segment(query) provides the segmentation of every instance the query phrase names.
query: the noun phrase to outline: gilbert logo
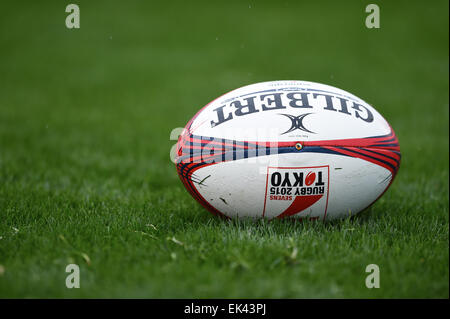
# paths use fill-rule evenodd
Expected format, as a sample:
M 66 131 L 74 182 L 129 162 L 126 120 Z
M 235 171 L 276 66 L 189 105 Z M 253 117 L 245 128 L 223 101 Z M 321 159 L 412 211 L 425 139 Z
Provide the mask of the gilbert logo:
M 279 114 L 288 117 L 291 121 L 291 126 L 288 130 L 281 134 L 282 135 L 289 133 L 297 129 L 306 132 L 313 133 L 315 133 L 305 128 L 303 124 L 303 119 L 308 115 L 313 114 L 311 113 L 305 113 L 307 114 L 302 114 L 298 116 L 296 116 L 288 114 Z
M 269 167 L 267 171 L 266 192 L 263 216 L 280 218 L 298 214 L 302 217 L 325 217 L 328 200 L 328 186 L 329 166 L 315 166 L 313 167 Z
M 288 109 L 295 109 L 299 111 L 313 111 L 316 109 L 321 109 L 333 112 L 338 112 L 348 116 L 352 116 L 367 123 L 372 123 L 375 117 L 369 109 L 353 100 L 349 100 L 339 95 L 329 92 L 324 93 L 322 90 L 309 89 L 308 92 L 295 88 L 296 92 L 286 87 L 286 89 L 272 89 L 267 91 L 272 91 L 275 93 L 258 94 L 257 92 L 245 95 L 248 97 L 224 101 L 221 106 L 219 106 L 213 110 L 216 113 L 211 117 L 216 119 L 209 121 L 212 128 L 231 120 L 236 117 L 246 116 L 254 113 L 263 112 L 278 111 Z M 303 118 L 299 116 L 293 125 L 294 129 L 299 128 Z

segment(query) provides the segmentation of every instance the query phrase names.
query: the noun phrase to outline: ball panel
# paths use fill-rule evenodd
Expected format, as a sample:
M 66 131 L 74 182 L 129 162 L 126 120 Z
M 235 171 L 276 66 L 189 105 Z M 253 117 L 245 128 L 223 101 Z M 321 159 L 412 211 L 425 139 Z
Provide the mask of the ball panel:
M 230 217 L 262 217 L 271 218 L 292 216 L 297 218 L 312 217 L 331 219 L 342 217 L 357 213 L 368 206 L 384 191 L 391 181 L 392 175 L 390 171 L 378 165 L 356 158 L 325 154 L 283 154 L 267 156 L 267 164 L 249 163 L 244 160 L 240 160 L 221 163 L 204 167 L 195 172 L 197 180 L 203 180 L 202 184 L 195 183 L 196 190 L 217 210 Z M 311 201 L 315 200 L 307 208 L 295 204 L 290 215 L 282 215 L 293 203 L 297 197 L 301 199 Z M 317 188 L 316 184 L 324 187 L 323 193 Z M 281 175 L 279 180 L 273 177 L 277 172 Z M 309 173 L 310 185 L 306 184 Z M 302 174 L 303 183 L 299 182 Z M 301 212 L 293 210 L 302 208 Z M 317 179 L 321 173 L 321 180 Z M 313 182 L 312 175 L 316 175 Z

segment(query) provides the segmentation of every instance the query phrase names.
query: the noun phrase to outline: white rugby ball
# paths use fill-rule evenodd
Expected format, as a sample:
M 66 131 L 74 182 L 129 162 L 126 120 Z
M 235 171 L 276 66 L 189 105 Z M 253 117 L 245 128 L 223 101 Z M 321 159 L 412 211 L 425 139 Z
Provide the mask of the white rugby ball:
M 274 81 L 253 84 L 236 89 L 214 100 L 201 109 L 187 124 L 177 143 L 176 167 L 181 180 L 191 195 L 213 214 L 228 217 L 280 218 L 287 217 L 329 220 L 353 215 L 363 210 L 379 198 L 391 184 L 399 168 L 401 153 L 396 135 L 386 120 L 371 106 L 359 98 L 343 90 L 323 84 L 303 81 Z

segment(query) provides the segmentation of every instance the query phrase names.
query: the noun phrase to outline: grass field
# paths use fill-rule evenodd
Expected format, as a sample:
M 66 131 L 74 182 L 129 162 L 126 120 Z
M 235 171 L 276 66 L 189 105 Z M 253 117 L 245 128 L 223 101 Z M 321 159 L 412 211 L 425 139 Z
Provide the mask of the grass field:
M 0 13 L 0 298 L 76 298 L 81 297 L 194 298 L 449 298 L 449 100 L 448 1 L 377 1 L 381 9 L 381 29 L 365 28 L 365 1 L 345 1 L 345 6 L 332 1 L 246 2 L 237 1 L 171 2 L 156 4 L 133 1 L 82 1 L 76 2 L 81 8 L 81 28 L 70 30 L 65 27 L 65 7 L 69 2 L 24 1 L 3 3 Z M 272 222 L 226 221 L 214 218 L 192 199 L 178 178 L 168 153 L 175 141 L 168 139 L 172 128 L 183 127 L 201 106 L 223 93 L 247 84 L 280 79 L 307 80 L 329 84 L 352 92 L 377 108 L 396 130 L 402 151 L 402 164 L 394 184 L 377 203 L 354 219 L 329 223 L 276 221 Z M 365 288 L 365 266 L 372 263 L 380 265 L 381 289 Z M 77 263 L 81 269 L 81 289 L 66 289 L 66 264 Z

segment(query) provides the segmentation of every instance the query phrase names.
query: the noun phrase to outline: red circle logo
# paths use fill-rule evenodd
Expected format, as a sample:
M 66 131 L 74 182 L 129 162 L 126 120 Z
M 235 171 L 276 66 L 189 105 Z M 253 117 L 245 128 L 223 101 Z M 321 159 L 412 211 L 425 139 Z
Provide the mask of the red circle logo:
M 316 174 L 313 172 L 309 172 L 306 177 L 305 179 L 305 183 L 308 187 L 309 186 L 314 183 L 314 182 L 316 178 Z

